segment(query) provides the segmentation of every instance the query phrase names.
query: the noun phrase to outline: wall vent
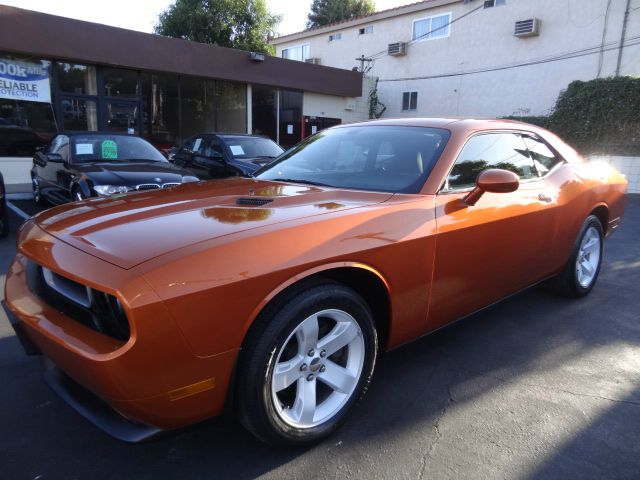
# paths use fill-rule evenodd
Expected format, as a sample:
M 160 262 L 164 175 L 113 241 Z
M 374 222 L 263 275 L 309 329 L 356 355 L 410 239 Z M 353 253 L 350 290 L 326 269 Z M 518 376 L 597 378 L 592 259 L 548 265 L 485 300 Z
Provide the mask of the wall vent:
M 515 26 L 514 35 L 518 37 L 525 37 L 538 36 L 540 28 L 541 21 L 536 18 L 526 19 L 528 20 L 516 21 Z
M 407 44 L 404 42 L 400 42 L 396 43 L 390 43 L 388 47 L 387 48 L 387 53 L 392 56 L 397 57 L 401 55 L 406 55 L 407 53 Z
M 321 62 L 320 58 L 307 58 L 305 61 L 305 63 L 315 64 L 316 65 L 320 65 L 321 63 Z

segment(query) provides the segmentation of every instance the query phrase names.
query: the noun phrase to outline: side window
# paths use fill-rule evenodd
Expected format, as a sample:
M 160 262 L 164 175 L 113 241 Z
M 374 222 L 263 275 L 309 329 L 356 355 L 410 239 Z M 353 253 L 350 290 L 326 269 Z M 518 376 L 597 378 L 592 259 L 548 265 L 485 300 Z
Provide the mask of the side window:
M 213 137 L 208 143 L 204 151 L 204 156 L 212 158 L 223 158 L 223 146 L 220 141 L 217 137 Z
M 533 160 L 529 157 L 527 149 L 522 137 L 518 134 L 512 133 L 490 133 L 488 134 L 481 134 L 473 137 L 466 143 L 446 181 L 446 189 L 465 189 L 473 187 L 479 173 L 485 169 L 496 168 L 508 170 L 517 174 L 521 181 L 538 177 Z
M 58 154 L 62 157 L 64 161 L 69 161 L 69 138 L 65 135 L 59 135 L 55 137 L 50 147 L 49 152 L 53 154 Z
M 52 153 L 50 154 L 56 153 L 60 154 L 60 149 L 64 146 L 62 145 L 68 144 L 69 140 L 67 136 L 65 135 L 57 135 L 52 141 L 48 153 Z
M 553 153 L 545 143 L 538 139 L 532 136 L 524 135 L 523 138 L 531 157 L 540 176 L 543 176 L 558 164 L 562 162 L 563 160 Z

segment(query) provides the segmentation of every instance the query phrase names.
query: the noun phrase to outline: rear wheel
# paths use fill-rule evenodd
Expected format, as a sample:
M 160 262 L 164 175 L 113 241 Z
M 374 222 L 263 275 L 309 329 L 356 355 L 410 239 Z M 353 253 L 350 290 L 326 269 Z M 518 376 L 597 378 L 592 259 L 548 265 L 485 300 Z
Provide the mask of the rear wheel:
M 247 339 L 238 371 L 238 411 L 241 421 L 249 431 L 265 442 L 275 445 L 301 445 L 315 442 L 334 432 L 346 419 L 359 399 L 363 396 L 370 381 L 376 358 L 377 338 L 371 313 L 366 303 L 351 289 L 338 284 L 329 283 L 319 285 L 297 294 L 281 305 L 265 312 Z
M 596 216 L 590 215 L 585 221 L 582 226 L 570 258 L 562 273 L 553 282 L 554 289 L 559 293 L 565 296 L 577 298 L 585 296 L 591 291 L 597 280 L 602 262 L 604 239 L 604 233 L 602 225 Z

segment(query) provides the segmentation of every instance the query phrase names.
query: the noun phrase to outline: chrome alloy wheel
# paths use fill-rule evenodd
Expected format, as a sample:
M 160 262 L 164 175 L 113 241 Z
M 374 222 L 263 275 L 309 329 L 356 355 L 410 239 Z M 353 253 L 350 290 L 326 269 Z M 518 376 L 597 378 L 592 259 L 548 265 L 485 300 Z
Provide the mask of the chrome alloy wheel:
M 600 234 L 594 226 L 590 226 L 586 231 L 583 237 L 579 248 L 575 266 L 577 279 L 581 287 L 588 288 L 594 280 L 597 274 L 600 261 L 602 239 Z
M 312 314 L 296 327 L 283 344 L 278 353 L 271 377 L 271 395 L 276 412 L 285 423 L 297 428 L 309 428 L 322 424 L 338 414 L 354 393 L 362 373 L 365 357 L 365 345 L 361 329 L 357 321 L 345 311 L 334 309 L 328 309 Z

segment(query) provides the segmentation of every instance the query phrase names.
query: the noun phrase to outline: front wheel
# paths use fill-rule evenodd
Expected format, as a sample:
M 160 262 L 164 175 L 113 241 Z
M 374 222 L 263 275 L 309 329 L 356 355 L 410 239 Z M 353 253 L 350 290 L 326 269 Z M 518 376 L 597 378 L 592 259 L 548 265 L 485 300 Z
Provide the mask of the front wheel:
M 375 365 L 377 346 L 377 337 L 371 312 L 364 300 L 352 290 L 339 284 L 327 283 L 313 287 L 294 296 L 278 307 L 272 307 L 261 317 L 245 343 L 238 371 L 238 411 L 240 419 L 246 428 L 263 441 L 273 445 L 295 446 L 316 442 L 335 431 L 346 419 L 367 388 Z
M 555 290 L 565 296 L 577 298 L 586 296 L 593 289 L 598 277 L 602 263 L 604 240 L 604 231 L 601 223 L 596 216 L 590 215 L 582 225 L 571 256 L 564 270 L 554 281 Z

